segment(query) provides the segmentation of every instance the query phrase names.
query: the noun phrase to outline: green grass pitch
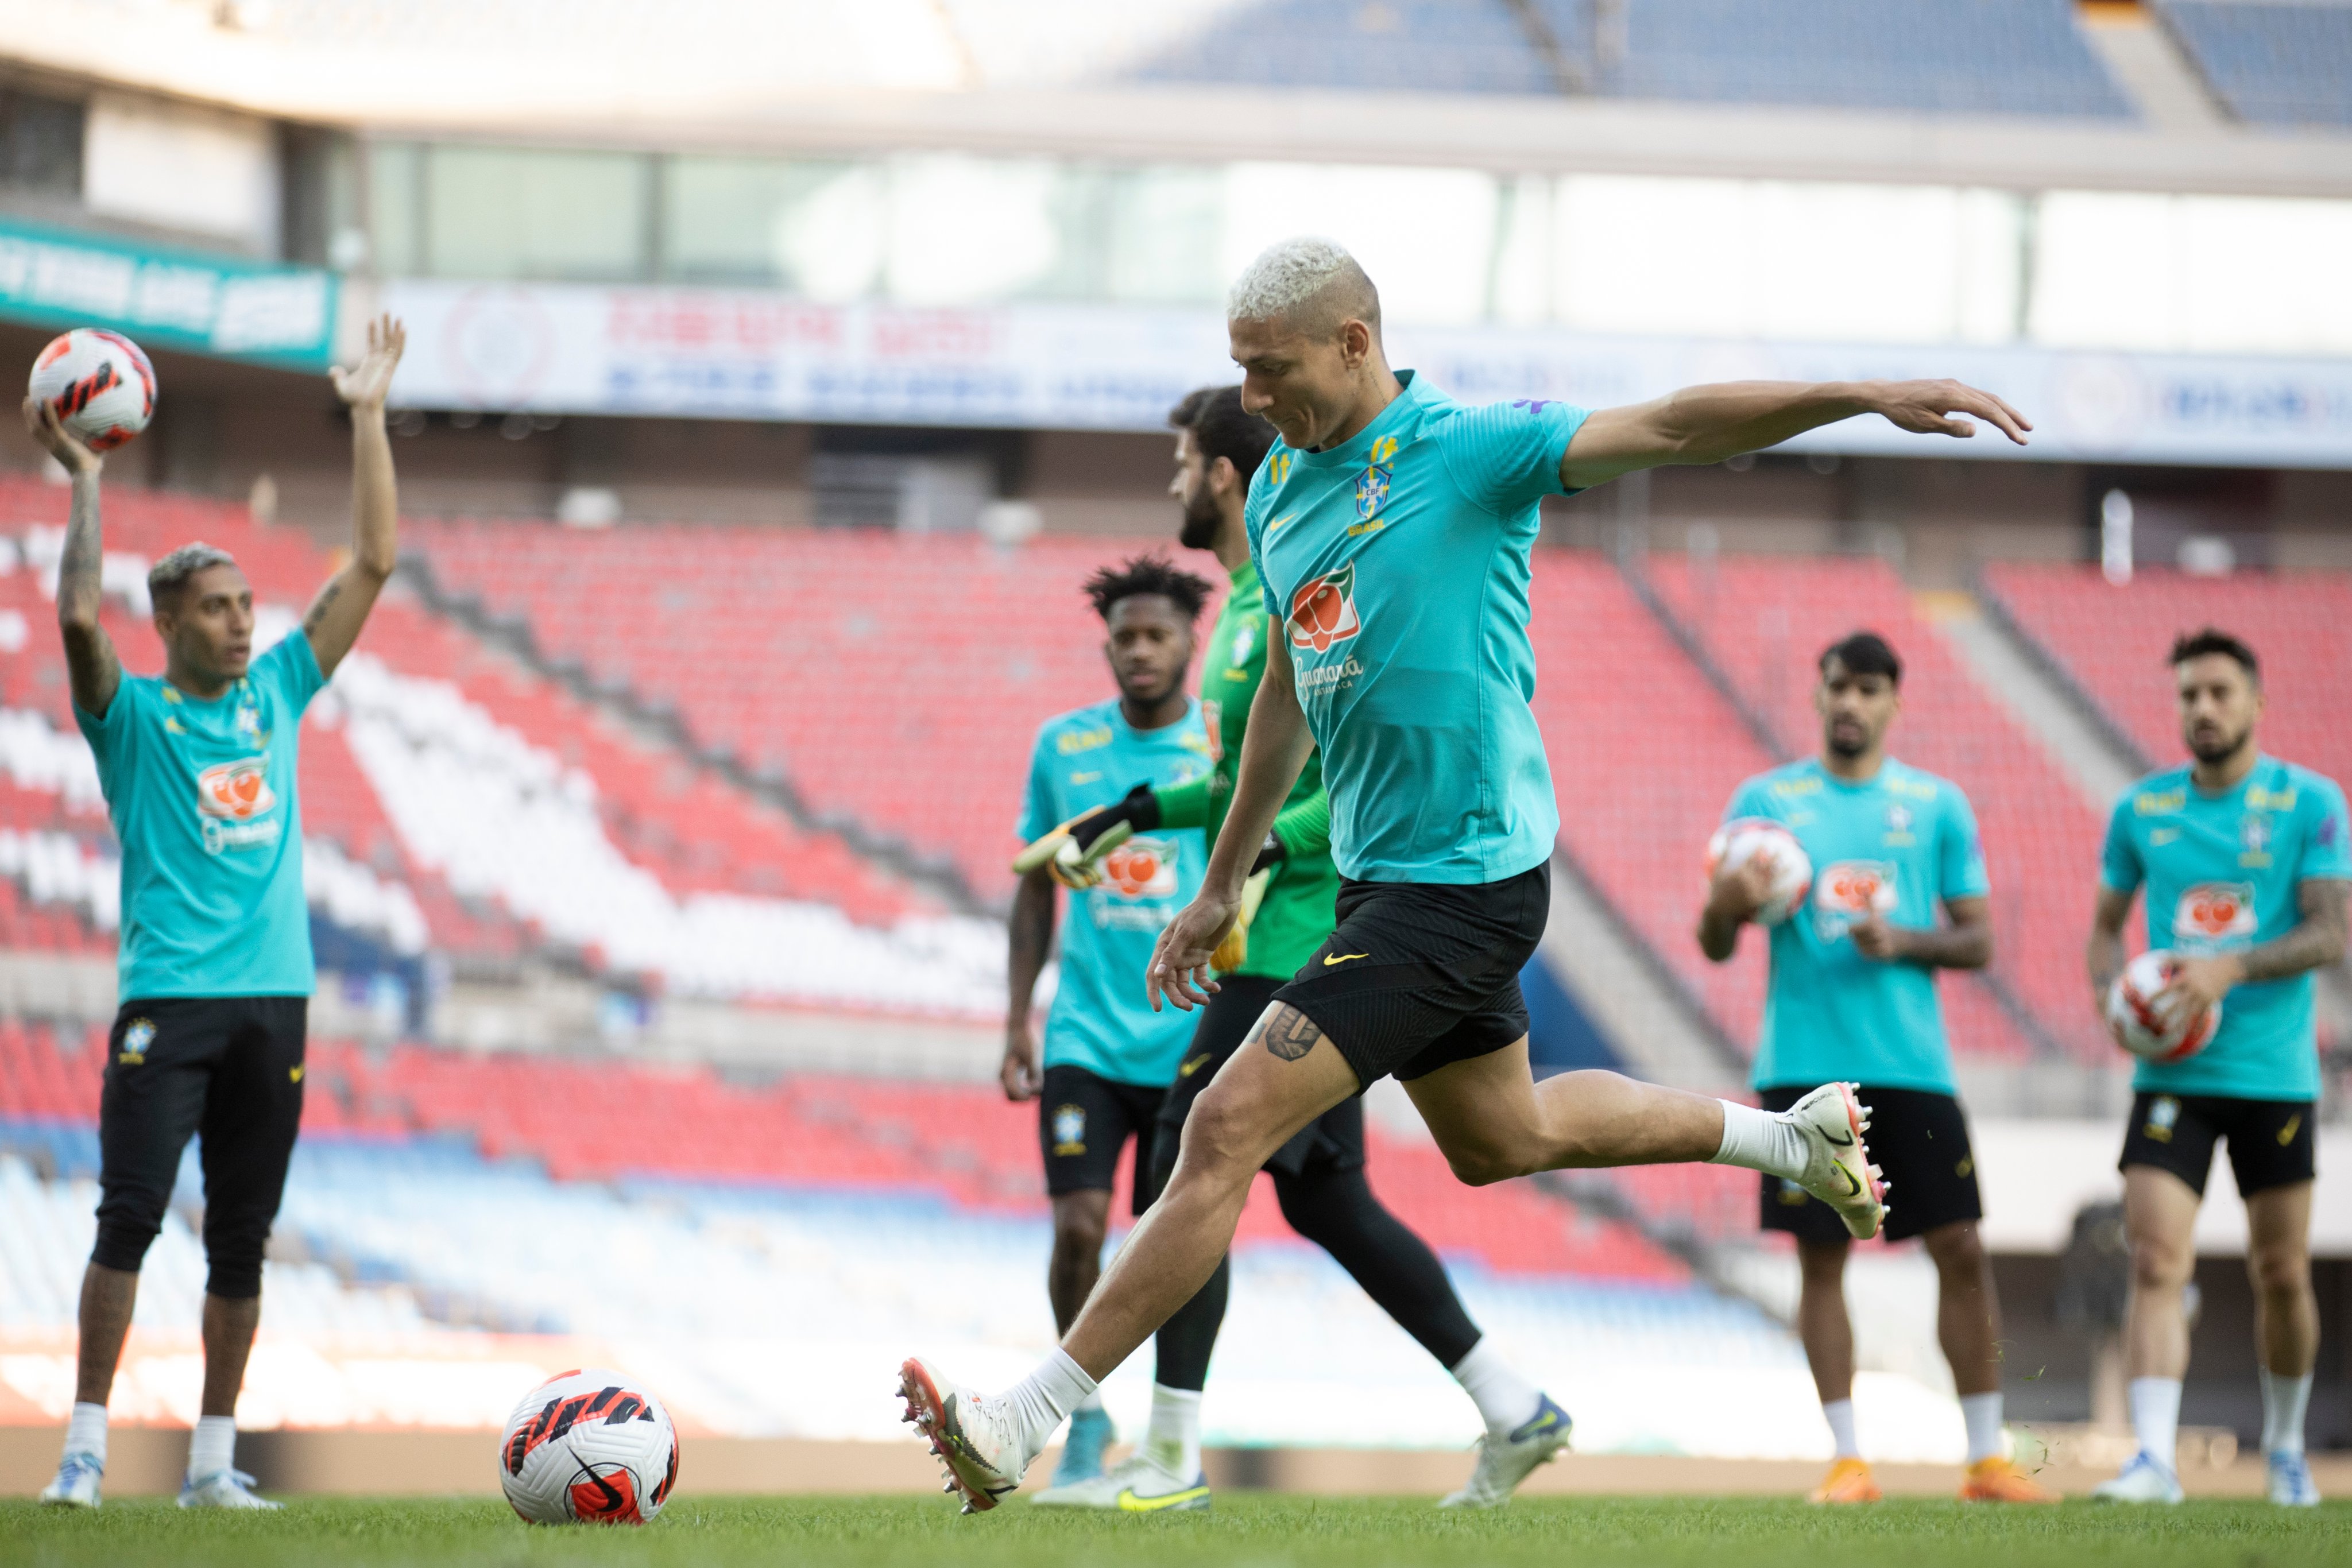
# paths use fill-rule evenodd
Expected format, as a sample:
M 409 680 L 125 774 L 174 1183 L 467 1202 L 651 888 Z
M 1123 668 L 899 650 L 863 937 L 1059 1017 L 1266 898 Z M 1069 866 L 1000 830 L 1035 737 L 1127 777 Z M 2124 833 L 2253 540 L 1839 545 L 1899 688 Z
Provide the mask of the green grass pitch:
M 0 1564 L 266 1567 L 295 1565 L 613 1563 L 657 1565 L 806 1564 L 824 1568 L 932 1563 L 961 1568 L 1098 1568 L 1203 1563 L 1364 1568 L 1412 1565 L 1678 1565 L 1730 1568 L 1854 1563 L 1887 1568 L 2214 1564 L 2235 1568 L 2287 1568 L 2352 1562 L 2352 1504 L 2296 1512 L 2257 1503 L 2192 1503 L 2178 1509 L 2105 1509 L 2085 1502 L 2030 1511 L 1903 1500 L 1829 1512 L 1794 1501 L 1699 1499 L 1526 1500 L 1496 1515 L 1440 1514 L 1424 1500 L 1333 1500 L 1244 1493 L 1221 1497 L 1213 1512 L 1194 1515 L 1067 1518 L 1013 1502 L 985 1517 L 961 1519 L 948 1499 L 678 1498 L 653 1525 L 638 1530 L 527 1529 L 497 1501 L 299 1500 L 281 1514 L 181 1513 L 163 1500 L 113 1502 L 94 1515 L 46 1511 L 31 1503 L 0 1502 Z

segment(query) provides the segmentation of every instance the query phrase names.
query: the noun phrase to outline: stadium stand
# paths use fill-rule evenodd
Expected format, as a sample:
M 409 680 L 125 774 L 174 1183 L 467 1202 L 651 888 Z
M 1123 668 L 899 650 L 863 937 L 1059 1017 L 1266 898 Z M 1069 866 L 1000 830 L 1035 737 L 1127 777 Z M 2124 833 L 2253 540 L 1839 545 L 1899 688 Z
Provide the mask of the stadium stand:
M 1958 782 L 1974 805 L 1985 840 L 1997 932 L 1994 974 L 2032 1016 L 2023 1029 L 1982 985 L 1948 976 L 1941 986 L 1956 1051 L 2017 1061 L 2036 1054 L 2035 1033 L 2085 1061 L 2102 1061 L 2112 1050 L 2083 1000 L 2078 904 L 2049 894 L 2054 880 L 2086 886 L 2096 855 L 2099 824 L 2075 788 L 2025 730 L 1975 683 L 1937 630 L 1915 612 L 1908 591 L 1889 566 L 1877 559 L 1735 558 L 1699 563 L 1686 556 L 1653 557 L 1649 574 L 1661 598 L 1790 757 L 1816 749 L 1819 726 L 1811 703 L 1818 650 L 1861 625 L 1885 632 L 1906 660 L 1906 710 L 1889 743 L 1894 755 Z
M 1395 89 L 1499 93 L 1601 92 L 1623 98 L 1962 112 L 2123 117 L 2131 110 L 2080 34 L 2069 0 L 1818 0 L 1795 7 L 1763 0 L 1623 0 L 1623 45 L 1595 49 L 1594 0 L 1479 0 L 1475 5 L 1401 0 L 1265 0 L 1223 12 L 1202 32 L 1149 56 L 1131 71 L 1137 79 L 1349 89 Z
M 1984 570 L 1982 590 L 2154 768 L 2173 766 L 2185 758 L 2166 657 L 2175 634 L 2213 624 L 2245 637 L 2264 663 L 2265 747 L 2340 781 L 2352 777 L 2352 734 L 2343 722 L 2343 695 L 2352 689 L 2352 577 L 2339 572 L 2241 573 L 2225 578 L 2196 577 L 2168 569 L 2141 570 L 2126 587 L 2113 586 L 2091 567 L 2004 564 Z
M 2252 123 L 2283 126 L 2352 126 L 2352 6 L 2340 0 L 2159 0 L 2159 13 L 2211 90 L 2236 117 Z

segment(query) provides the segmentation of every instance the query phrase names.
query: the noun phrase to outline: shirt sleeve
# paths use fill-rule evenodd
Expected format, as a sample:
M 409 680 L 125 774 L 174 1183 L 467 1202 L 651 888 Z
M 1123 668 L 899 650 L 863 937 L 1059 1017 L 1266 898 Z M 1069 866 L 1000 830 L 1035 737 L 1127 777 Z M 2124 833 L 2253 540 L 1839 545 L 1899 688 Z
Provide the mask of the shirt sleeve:
M 1270 462 L 1262 462 L 1253 480 L 1244 503 L 1244 530 L 1253 566 L 1260 584 L 1262 602 L 1269 621 L 1267 634 L 1272 635 L 1283 623 L 1283 612 L 1277 603 L 1263 552 L 1263 529 L 1267 498 L 1271 492 Z
M 126 765 L 135 747 L 137 728 L 134 714 L 142 689 L 131 676 L 124 674 L 118 678 L 117 689 L 103 716 L 91 716 L 77 701 L 70 704 L 77 727 L 89 746 L 103 784 L 110 783 L 116 770 Z
M 2129 833 L 2136 789 L 2126 792 L 2114 808 L 2102 854 L 2100 882 L 2108 891 L 2128 894 L 2137 890 L 2145 879 L 2145 870 L 2137 849 Z
M 1771 815 L 1766 808 L 1768 787 L 1761 779 L 1752 779 L 1744 782 L 1735 790 L 1723 813 L 1721 821 L 1726 823 L 1744 817 L 1766 817 Z
M 1941 816 L 1937 852 L 1937 898 L 1943 902 L 1988 896 L 1990 885 L 1980 832 L 1970 803 L 1958 789 L 1946 788 L 1946 810 Z
M 1024 843 L 1041 837 L 1059 822 L 1053 772 L 1053 749 L 1048 730 L 1041 728 L 1033 751 L 1033 760 L 1024 793 L 1023 810 L 1014 831 Z
M 2296 873 L 2296 881 L 2352 879 L 2352 844 L 2347 844 L 2347 802 L 2343 790 L 2331 780 L 2314 778 L 2307 796 L 2311 819 L 2305 831 Z
M 306 632 L 298 628 L 256 659 L 251 673 L 256 678 L 271 685 L 288 706 L 290 717 L 299 718 L 326 682 Z
M 1567 494 L 1559 481 L 1559 465 L 1569 445 L 1589 412 L 1567 403 L 1546 400 L 1522 400 L 1469 410 L 1445 422 L 1437 440 L 1456 483 L 1475 502 L 1500 517 L 1517 516 L 1546 496 Z
M 1319 789 L 1279 812 L 1272 828 L 1280 840 L 1288 857 L 1304 859 L 1330 852 L 1330 806 L 1328 789 Z

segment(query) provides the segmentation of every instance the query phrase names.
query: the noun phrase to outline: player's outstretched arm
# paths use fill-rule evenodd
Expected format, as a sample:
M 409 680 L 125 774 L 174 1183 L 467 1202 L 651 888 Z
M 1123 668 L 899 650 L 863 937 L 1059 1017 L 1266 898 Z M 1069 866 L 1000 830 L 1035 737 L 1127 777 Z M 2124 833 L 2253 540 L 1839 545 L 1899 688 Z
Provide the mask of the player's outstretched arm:
M 329 374 L 338 396 L 350 407 L 353 434 L 354 523 L 351 559 L 322 588 L 304 617 L 303 628 L 322 674 L 331 675 L 352 648 L 382 589 L 397 565 L 397 499 L 393 462 L 385 426 L 384 400 L 405 342 L 404 325 L 387 314 L 369 325 L 367 353 L 353 370 L 331 369 Z
M 1022 876 L 1009 920 L 1008 980 L 1009 995 L 1004 1051 L 1000 1069 L 1000 1083 L 1009 1101 L 1020 1102 L 1034 1098 L 1043 1089 L 1038 1044 L 1030 1020 L 1034 992 L 1049 954 L 1056 918 L 1054 882 L 1042 867 Z
M 1653 402 L 1595 411 L 1580 426 L 1562 456 L 1559 476 L 1565 489 L 1588 487 L 1637 470 L 1672 465 L 1705 465 L 1777 444 L 1803 432 L 1858 415 L 1877 413 L 1906 431 L 1968 438 L 1977 434 L 1971 415 L 1993 424 L 2016 444 L 2025 444 L 2032 423 L 1999 397 L 1952 380 L 1815 383 L 1759 382 L 1716 383 L 1685 388 Z
M 103 460 L 65 428 L 55 410 L 38 400 L 27 397 L 22 408 L 28 432 L 67 470 L 71 486 L 68 528 L 59 564 L 58 611 L 73 703 L 85 713 L 102 719 L 110 707 L 121 678 L 119 660 L 101 622 L 102 572 L 100 481 Z
M 1216 987 L 1210 977 L 1213 957 L 1238 919 L 1244 884 L 1280 810 L 1315 745 L 1297 697 L 1287 646 L 1279 638 L 1269 640 L 1265 673 L 1252 705 L 1233 796 L 1199 892 L 1160 934 L 1147 976 L 1147 993 L 1156 1011 L 1165 998 L 1184 1010 L 1205 1003 Z
M 2156 1005 L 2162 1007 L 2177 1006 L 2191 1017 L 2221 998 L 2236 984 L 2286 978 L 2340 960 L 2346 955 L 2347 936 L 2347 897 L 2352 884 L 2339 879 L 2313 877 L 2297 884 L 2299 923 L 2279 937 L 2237 953 L 2182 957 Z

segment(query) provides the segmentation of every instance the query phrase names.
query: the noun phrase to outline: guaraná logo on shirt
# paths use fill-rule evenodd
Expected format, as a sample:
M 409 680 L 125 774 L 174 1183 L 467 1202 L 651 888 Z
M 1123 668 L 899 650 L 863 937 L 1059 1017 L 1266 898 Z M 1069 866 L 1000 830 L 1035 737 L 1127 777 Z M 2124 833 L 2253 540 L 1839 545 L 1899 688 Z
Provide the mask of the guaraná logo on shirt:
M 197 777 L 199 810 L 209 817 L 242 822 L 268 813 L 277 803 L 268 780 L 268 758 L 253 757 L 205 768 Z
M 1356 637 L 1361 628 L 1353 597 L 1355 565 L 1351 564 L 1303 584 L 1294 595 L 1288 617 L 1289 637 L 1292 645 L 1322 653 L 1335 644 Z

